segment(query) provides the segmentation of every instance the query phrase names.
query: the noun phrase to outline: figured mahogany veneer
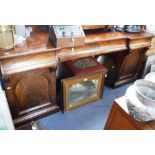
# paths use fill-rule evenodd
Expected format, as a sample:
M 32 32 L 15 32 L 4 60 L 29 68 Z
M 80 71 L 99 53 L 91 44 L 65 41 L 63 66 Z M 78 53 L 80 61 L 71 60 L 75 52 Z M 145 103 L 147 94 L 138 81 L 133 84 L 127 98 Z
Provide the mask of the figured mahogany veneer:
M 55 48 L 49 41 L 48 34 L 46 29 L 39 29 L 38 31 L 34 31 L 24 44 L 18 45 L 13 49 L 5 51 L 3 50 L 0 51 L 0 58 L 1 76 L 3 80 L 6 93 L 13 118 L 16 126 L 19 126 L 26 123 L 44 116 L 55 112 L 59 110 L 59 107 L 56 102 L 56 75 L 55 73 L 58 66 L 59 68 L 59 63 L 70 60 L 75 59 L 106 54 L 113 58 L 118 68 L 118 75 L 116 80 L 113 84 L 113 86 L 118 86 L 122 84 L 136 79 L 141 74 L 146 58 L 145 53 L 150 45 L 151 39 L 153 35 L 145 32 L 135 34 L 115 32 L 103 32 L 102 30 L 90 32 L 86 32 L 85 45 L 80 47 L 72 48 Z

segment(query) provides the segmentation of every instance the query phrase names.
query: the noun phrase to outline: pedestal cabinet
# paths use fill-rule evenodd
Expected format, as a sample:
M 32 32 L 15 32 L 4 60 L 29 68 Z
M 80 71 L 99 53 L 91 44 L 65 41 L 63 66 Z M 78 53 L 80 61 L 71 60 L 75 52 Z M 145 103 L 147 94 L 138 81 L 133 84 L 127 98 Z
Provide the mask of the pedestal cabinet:
M 39 54 L 31 56 L 28 56 L 20 58 L 21 57 L 7 59 L 2 60 L 2 66 L 3 74 L 2 76 L 7 97 L 9 105 L 11 110 L 12 116 L 14 120 L 14 125 L 19 126 L 46 115 L 57 111 L 59 108 L 56 104 L 56 77 L 55 73 L 56 67 L 53 63 L 54 58 L 52 53 L 45 53 L 43 54 Z M 16 61 L 16 64 L 13 63 L 13 61 Z M 12 65 L 10 65 L 11 63 L 12 61 Z M 39 58 L 38 60 L 36 59 Z
M 115 59 L 116 64 L 118 67 L 118 76 L 115 82 L 114 83 L 114 87 L 116 87 L 128 82 L 136 80 L 138 78 L 140 78 L 147 58 L 145 54 L 147 50 L 147 49 L 143 48 L 145 49 L 141 49 L 130 51 L 126 51 L 118 53 L 117 56 L 115 53 Z
M 147 50 L 150 46 L 151 41 L 150 38 L 146 38 L 140 37 L 142 38 L 137 37 L 139 38 L 133 38 L 133 40 L 129 39 L 127 40 L 127 44 L 128 50 L 119 53 L 114 55 L 115 59 L 115 61 L 119 69 L 118 73 L 118 77 L 114 84 L 116 87 L 125 83 L 136 80 L 136 79 L 141 77 L 145 63 L 147 59 L 147 58 L 146 54 Z

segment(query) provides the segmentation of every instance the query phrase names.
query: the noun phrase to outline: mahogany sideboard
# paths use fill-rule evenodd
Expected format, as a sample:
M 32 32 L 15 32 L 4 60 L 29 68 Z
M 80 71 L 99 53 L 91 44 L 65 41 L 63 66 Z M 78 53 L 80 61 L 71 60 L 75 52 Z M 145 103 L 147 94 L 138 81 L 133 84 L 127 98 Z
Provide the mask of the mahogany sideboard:
M 106 32 L 99 30 L 100 31 L 86 32 L 85 45 L 80 47 L 72 48 L 56 48 L 49 42 L 47 30 L 45 29 L 40 29 L 32 32 L 30 39 L 29 37 L 23 44 L 17 45 L 14 49 L 3 51 L 5 50 L 0 50 L 0 57 L 1 77 L 3 81 L 8 101 L 14 121 L 15 126 L 20 126 L 31 121 L 53 113 L 59 111 L 59 106 L 56 101 L 56 71 L 59 67 L 60 63 L 65 61 L 91 56 L 103 55 L 104 54 L 109 55 L 115 62 L 118 68 L 118 75 L 113 84 L 113 86 L 118 86 L 122 84 L 136 79 L 141 73 L 145 62 L 147 58 L 145 54 L 150 45 L 151 40 L 153 35 L 145 32 L 135 34 L 115 32 Z
M 115 100 L 112 106 L 112 108 L 109 116 L 107 120 L 106 124 L 104 128 L 106 130 L 155 130 L 155 121 L 144 122 L 140 122 L 131 117 L 128 110 L 126 101 L 125 96 L 124 96 Z

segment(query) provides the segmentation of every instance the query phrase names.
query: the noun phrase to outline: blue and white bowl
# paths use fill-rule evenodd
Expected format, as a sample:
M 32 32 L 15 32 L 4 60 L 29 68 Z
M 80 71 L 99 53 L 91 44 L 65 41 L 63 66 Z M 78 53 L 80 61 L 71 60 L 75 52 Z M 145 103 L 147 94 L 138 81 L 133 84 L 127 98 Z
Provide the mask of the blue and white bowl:
M 125 95 L 126 97 L 127 106 L 131 116 L 135 119 L 139 121 L 145 122 L 148 121 L 155 120 L 155 107 L 153 106 L 149 106 L 146 104 L 145 104 L 137 97 L 136 92 L 135 85 L 133 85 L 129 87 L 128 88 Z
M 134 84 L 136 93 L 136 95 L 140 101 L 144 104 L 148 106 L 154 107 L 155 109 L 155 83 L 154 83 L 150 81 L 144 80 L 146 79 L 142 79 L 140 80 L 136 80 Z

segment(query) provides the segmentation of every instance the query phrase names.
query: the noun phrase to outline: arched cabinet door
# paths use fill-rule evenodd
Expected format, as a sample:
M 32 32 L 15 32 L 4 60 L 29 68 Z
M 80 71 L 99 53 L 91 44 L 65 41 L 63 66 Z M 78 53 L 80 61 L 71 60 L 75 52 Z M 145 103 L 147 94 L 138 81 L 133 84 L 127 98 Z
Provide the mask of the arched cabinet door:
M 7 94 L 10 107 L 12 114 L 14 119 L 16 119 L 15 124 L 17 121 L 17 123 L 23 120 L 23 121 L 27 119 L 33 119 L 33 118 L 38 116 L 43 113 L 49 112 L 51 107 L 51 110 L 53 110 L 52 107 L 56 105 L 55 101 L 56 97 L 56 87 L 55 89 L 56 83 L 55 72 L 51 72 L 50 68 L 45 68 L 47 69 L 40 69 L 23 72 L 15 74 L 9 76 L 9 83 L 6 85 L 6 89 Z M 7 89 L 8 87 L 7 85 L 9 85 L 9 89 Z
M 51 98 L 50 100 L 52 93 L 51 95 L 50 86 L 50 81 L 45 75 L 37 74 L 28 74 L 20 79 L 20 80 L 16 82 L 16 84 L 13 89 L 14 96 L 16 101 L 16 103 L 18 106 L 18 113 L 19 115 L 22 114 L 29 112 L 44 106 L 47 104 L 51 104 Z
M 129 79 L 135 79 L 139 77 L 140 76 L 141 76 L 144 66 L 146 59 L 146 54 L 145 56 L 146 49 L 141 49 L 139 50 L 135 50 L 131 51 L 131 53 L 124 57 L 124 59 L 120 69 L 119 77 L 120 81 L 122 79 L 128 78 Z
M 146 49 L 134 49 L 136 50 L 131 50 L 130 53 L 128 51 L 120 53 L 121 54 L 115 54 L 115 59 L 117 63 L 118 68 L 119 68 L 117 80 L 115 82 L 113 86 L 115 87 L 120 86 L 125 83 L 132 82 L 130 81 L 134 81 L 138 78 L 141 77 L 141 76 L 144 66 L 146 59 L 146 54 L 145 56 Z
M 140 62 L 141 54 L 140 52 L 136 51 L 134 51 L 134 52 L 130 54 L 125 57 L 122 65 L 120 71 L 120 79 L 122 79 L 128 77 L 133 77 L 136 73 Z

